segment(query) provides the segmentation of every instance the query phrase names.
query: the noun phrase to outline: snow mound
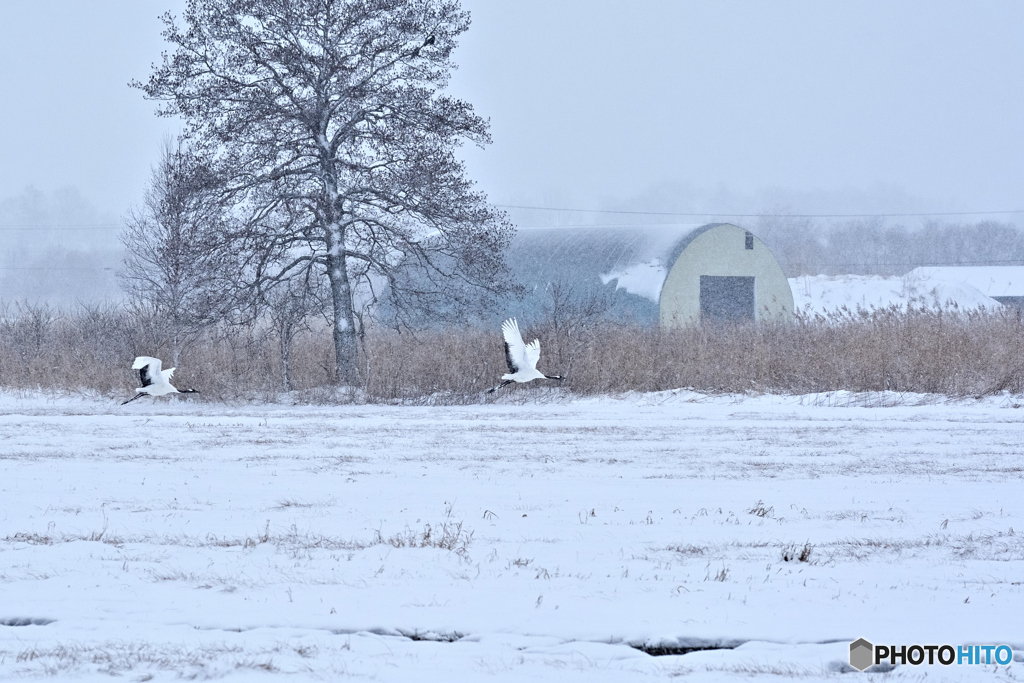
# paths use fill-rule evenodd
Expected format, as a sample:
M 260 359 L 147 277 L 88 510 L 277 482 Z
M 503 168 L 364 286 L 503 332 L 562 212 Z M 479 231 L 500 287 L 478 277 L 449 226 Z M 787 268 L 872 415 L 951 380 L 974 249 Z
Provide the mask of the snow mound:
M 983 307 L 990 310 L 1000 308 L 1001 304 L 970 285 L 963 282 L 940 279 L 913 273 L 898 277 L 867 276 L 857 275 L 825 276 L 803 276 L 789 279 L 796 310 L 809 315 L 819 314 L 825 315 L 839 311 L 844 307 L 850 311 L 880 309 L 895 306 L 901 309 L 914 308 L 974 310 Z
M 952 266 L 948 267 L 918 267 L 908 275 L 946 281 L 966 283 L 988 296 L 993 297 L 1024 295 L 1024 266 Z

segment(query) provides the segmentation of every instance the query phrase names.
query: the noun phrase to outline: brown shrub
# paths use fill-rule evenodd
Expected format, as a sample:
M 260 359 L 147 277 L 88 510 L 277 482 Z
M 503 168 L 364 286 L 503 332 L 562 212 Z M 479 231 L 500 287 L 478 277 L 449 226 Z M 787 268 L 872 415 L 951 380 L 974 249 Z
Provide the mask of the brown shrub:
M 688 388 L 709 393 L 764 392 L 800 394 L 836 390 L 918 392 L 965 396 L 1024 391 L 1024 324 L 1018 311 L 976 312 L 883 309 L 842 313 L 784 324 L 709 325 L 673 331 L 564 319 L 524 329 L 524 337 L 542 339 L 541 370 L 568 376 L 563 388 L 577 395 Z M 485 400 L 484 390 L 496 384 L 506 369 L 499 330 L 465 328 L 409 333 L 371 329 L 364 342 L 361 363 L 362 387 L 340 395 L 331 388 L 333 349 L 329 330 L 322 327 L 298 335 L 290 367 L 298 400 L 364 400 L 372 402 L 420 402 L 473 403 Z M 159 326 L 112 306 L 65 312 L 45 307 L 16 306 L 0 312 L 0 388 L 27 390 L 95 391 L 105 395 L 130 396 L 137 379 L 130 366 L 136 354 L 169 358 L 168 348 L 160 342 Z M 210 331 L 182 352 L 174 382 L 180 387 L 199 388 L 205 400 L 277 400 L 283 383 L 277 342 L 266 328 L 227 326 Z M 542 381 L 502 392 L 532 391 Z

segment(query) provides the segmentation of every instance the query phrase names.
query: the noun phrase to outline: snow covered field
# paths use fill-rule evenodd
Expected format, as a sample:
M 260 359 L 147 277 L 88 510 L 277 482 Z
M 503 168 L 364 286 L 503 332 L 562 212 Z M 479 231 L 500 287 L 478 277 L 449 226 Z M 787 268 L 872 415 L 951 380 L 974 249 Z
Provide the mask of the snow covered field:
M 1024 411 L 1012 396 L 956 404 L 915 396 L 706 397 L 686 392 L 570 401 L 540 391 L 518 392 L 498 403 L 468 407 L 237 407 L 146 399 L 127 406 L 86 398 L 0 397 L 0 679 L 118 680 L 336 680 L 423 681 L 836 679 L 840 680 L 1021 680 L 1024 643 Z M 1007 667 L 899 667 L 887 674 L 859 674 L 846 665 L 849 641 L 859 637 L 890 644 L 1009 643 L 1018 659 Z M 638 647 L 661 653 L 697 647 L 729 647 L 654 657 Z

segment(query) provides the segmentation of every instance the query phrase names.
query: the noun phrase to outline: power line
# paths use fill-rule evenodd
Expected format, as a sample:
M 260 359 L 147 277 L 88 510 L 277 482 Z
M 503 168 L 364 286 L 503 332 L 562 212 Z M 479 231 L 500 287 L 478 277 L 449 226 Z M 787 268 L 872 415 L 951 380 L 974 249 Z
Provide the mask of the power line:
M 952 267 L 1018 265 L 1024 266 L 1024 258 L 1011 259 L 980 261 L 941 262 L 922 263 L 916 262 L 839 263 L 830 263 L 812 264 L 819 268 L 843 268 L 904 267 L 908 268 L 929 267 Z M 0 266 L 0 270 L 37 271 L 63 272 L 68 271 L 114 271 L 114 267 L 12 267 Z M 804 264 L 800 260 L 793 263 Z
M 629 223 L 578 224 L 544 225 L 516 225 L 517 228 L 526 230 L 537 229 L 588 228 L 668 228 L 686 226 L 692 227 L 695 223 L 644 223 L 640 224 L 633 222 Z
M 1024 214 L 1024 210 L 955 212 L 893 213 L 833 214 L 756 213 L 750 214 L 719 212 L 708 212 L 698 213 L 610 210 L 589 209 L 495 204 L 497 208 L 554 211 L 608 214 L 701 217 L 707 218 L 714 217 L 753 218 L 767 217 L 790 218 L 884 218 L 909 217 L 965 216 Z
M 1024 214 L 1024 209 L 995 211 L 930 212 L 906 213 L 827 213 L 823 214 L 767 213 L 692 212 L 674 212 L 594 209 L 496 204 L 497 208 L 530 210 L 626 215 L 671 216 L 709 218 L 716 217 L 751 218 L 769 217 L 778 218 L 879 218 L 918 217 L 977 216 L 988 215 L 1011 215 Z M 119 224 L 10 224 L 0 226 L 0 231 L 41 230 L 107 230 L 124 228 Z M 526 227 L 617 227 L 617 225 L 596 226 L 591 224 L 577 226 L 522 226 Z
M 119 229 L 124 226 L 118 225 L 100 225 L 96 224 L 84 225 L 63 224 L 47 225 L 15 224 L 0 226 L 0 231 L 46 230 L 54 230 L 58 231 L 69 230 L 102 230 Z
M 1024 265 L 1024 258 L 1013 259 L 982 261 L 969 261 L 938 263 L 898 263 L 892 262 L 870 263 L 836 263 L 812 264 L 819 268 L 844 268 L 893 267 L 907 267 L 911 268 L 928 267 L 968 267 L 975 266 Z M 793 262 L 804 265 L 798 261 Z
M 1024 214 L 1024 210 L 941 212 L 897 213 L 828 213 L 824 214 L 764 213 L 696 212 L 670 212 L 627 210 L 585 209 L 581 208 L 494 204 L 499 208 L 528 210 L 627 215 L 669 216 L 703 218 L 723 217 L 740 218 L 876 218 L 921 217 L 977 216 L 990 215 L 1011 215 Z M 51 225 L 31 224 L 8 224 L 0 227 L 0 231 L 41 230 L 100 230 L 121 229 L 123 225 L 87 224 L 55 224 Z M 579 226 L 522 226 L 529 227 L 619 227 L 615 225 L 581 225 Z
M 113 267 L 104 267 L 100 268 L 96 267 L 8 267 L 0 266 L 0 270 L 33 271 L 47 271 L 56 272 L 79 271 L 113 271 Z

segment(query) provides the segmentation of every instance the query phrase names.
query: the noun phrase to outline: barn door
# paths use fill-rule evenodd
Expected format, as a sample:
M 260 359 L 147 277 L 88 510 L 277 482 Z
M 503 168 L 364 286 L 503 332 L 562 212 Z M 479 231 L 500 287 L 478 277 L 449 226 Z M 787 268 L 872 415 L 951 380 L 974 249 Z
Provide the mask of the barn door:
M 700 278 L 700 307 L 702 320 L 738 322 L 755 319 L 755 278 L 751 276 L 702 276 Z

